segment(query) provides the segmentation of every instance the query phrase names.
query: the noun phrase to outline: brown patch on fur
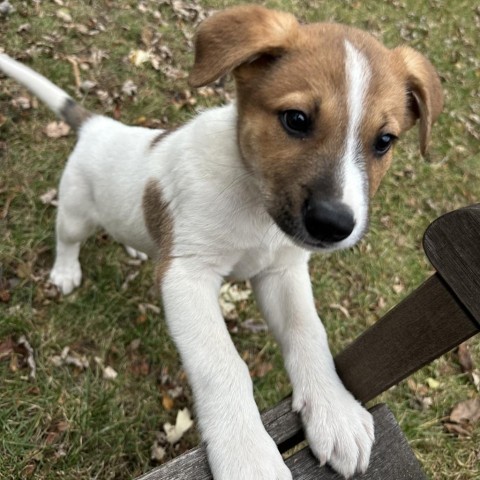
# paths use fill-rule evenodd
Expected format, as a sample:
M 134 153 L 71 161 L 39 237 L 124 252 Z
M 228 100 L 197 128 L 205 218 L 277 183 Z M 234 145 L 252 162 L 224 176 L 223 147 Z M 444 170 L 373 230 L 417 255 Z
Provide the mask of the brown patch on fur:
M 143 197 L 143 209 L 146 225 L 149 233 L 158 248 L 158 255 L 155 270 L 155 277 L 157 285 L 160 286 L 164 275 L 170 265 L 173 240 L 173 220 L 170 213 L 168 204 L 162 197 L 162 193 L 158 181 L 151 179 L 146 184 Z
M 261 53 L 275 54 L 290 43 L 300 25 L 292 14 L 270 10 L 260 6 L 251 5 L 230 8 L 217 13 L 206 19 L 200 26 L 196 36 L 195 45 L 195 64 L 188 81 L 192 86 L 197 87 L 210 83 Z
M 93 117 L 93 114 L 82 107 L 69 97 L 65 102 L 61 110 L 60 109 L 60 114 L 66 123 L 76 131 L 78 131 L 83 124 L 89 119 Z
M 440 114 L 443 108 L 443 93 L 441 83 L 438 75 L 431 63 L 422 55 L 418 52 L 406 46 L 394 49 L 392 53 L 398 57 L 405 68 L 408 93 L 410 95 L 409 102 L 410 123 L 413 125 L 418 118 L 419 120 L 420 149 L 423 156 L 425 156 L 427 152 L 430 140 L 432 126 Z
M 171 128 L 173 129 L 165 130 L 163 131 L 153 138 L 150 144 L 150 149 L 152 150 L 164 139 L 169 135 L 177 129 L 175 128 Z
M 392 160 L 392 151 L 381 157 L 375 155 L 374 146 L 380 135 L 389 134 L 398 136 L 420 119 L 420 144 L 422 153 L 426 152 L 431 126 L 442 108 L 442 94 L 437 74 L 428 61 L 420 54 L 408 48 L 389 50 L 368 33 L 342 25 L 332 24 L 300 25 L 291 15 L 257 6 L 244 6 L 225 10 L 212 16 L 201 25 L 196 38 L 196 58 L 190 81 L 193 86 L 204 85 L 229 72 L 233 72 L 237 86 L 238 133 L 239 146 L 244 163 L 258 181 L 266 208 L 283 230 L 294 235 L 299 231 L 303 206 L 308 195 L 314 194 L 329 199 L 338 196 L 339 172 L 346 143 L 349 118 L 345 65 L 345 43 L 346 39 L 367 58 L 372 73 L 364 104 L 364 115 L 358 132 L 362 151 L 359 161 L 364 157 L 371 196 L 375 193 Z M 286 110 L 302 110 L 312 119 L 310 132 L 301 138 L 289 135 L 280 123 L 280 114 Z

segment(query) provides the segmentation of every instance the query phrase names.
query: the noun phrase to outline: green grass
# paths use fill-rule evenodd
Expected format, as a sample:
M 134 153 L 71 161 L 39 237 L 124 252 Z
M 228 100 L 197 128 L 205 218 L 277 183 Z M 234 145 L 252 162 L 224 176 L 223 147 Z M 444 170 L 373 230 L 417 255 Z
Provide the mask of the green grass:
M 192 398 L 174 346 L 169 338 L 163 317 L 149 309 L 142 315 L 139 304 L 161 305 L 152 288 L 151 265 L 131 265 L 122 249 L 101 233 L 88 241 L 81 253 L 85 279 L 79 291 L 64 299 L 54 295 L 44 285 L 54 252 L 54 208 L 41 204 L 39 196 L 57 184 L 66 157 L 74 143 L 74 136 L 55 140 L 47 138 L 41 130 L 54 118 L 43 105 L 23 112 L 12 105 L 11 100 L 26 93 L 23 88 L 4 78 L 0 79 L 0 210 L 6 214 L 0 221 L 0 290 L 6 281 L 11 297 L 0 304 L 0 342 L 25 334 L 36 352 L 37 379 L 28 382 L 28 369 L 16 367 L 11 355 L 0 364 L 0 470 L 2 478 L 72 479 L 76 478 L 127 479 L 153 468 L 149 451 L 164 422 L 173 422 L 178 409 L 192 406 Z M 370 233 L 353 250 L 311 260 L 311 269 L 318 310 L 328 329 L 332 350 L 336 353 L 425 279 L 432 270 L 422 253 L 421 238 L 426 226 L 440 214 L 480 200 L 480 169 L 478 113 L 480 109 L 479 12 L 474 0 L 434 1 L 405 0 L 380 2 L 276 0 L 264 4 L 294 12 L 300 19 L 338 21 L 368 29 L 392 47 L 405 42 L 425 53 L 440 70 L 446 95 L 445 111 L 434 130 L 431 163 L 419 158 L 416 131 L 407 134 L 398 147 L 393 165 L 373 202 Z M 173 80 L 147 65 L 135 68 L 125 58 L 132 49 L 145 48 L 141 41 L 147 31 L 161 35 L 160 43 L 173 51 L 172 66 L 188 71 L 193 54 L 182 31 L 194 32 L 194 26 L 176 16 L 169 2 L 143 1 L 150 11 L 140 12 L 137 2 L 74 1 L 64 2 L 75 23 L 99 29 L 96 35 L 84 35 L 56 15 L 59 8 L 54 2 L 14 2 L 18 10 L 0 21 L 0 48 L 24 60 L 76 96 L 73 71 L 68 56 L 87 60 L 93 51 L 105 51 L 105 58 L 80 72 L 83 80 L 95 80 L 97 88 L 116 96 L 116 105 L 103 103 L 93 92 L 80 98 L 89 109 L 115 116 L 128 123 L 159 122 L 175 126 L 193 115 L 192 107 L 177 108 L 173 101 L 187 88 L 186 79 Z M 478 394 L 460 368 L 454 354 L 448 354 L 412 376 L 417 384 L 426 385 L 429 377 L 441 382 L 437 389 L 425 387 L 433 405 L 420 410 L 406 381 L 380 397 L 391 407 L 429 476 L 434 479 L 478 479 L 480 431 L 477 425 L 469 439 L 460 439 L 443 432 L 442 421 L 455 403 Z M 290 391 L 277 346 L 268 333 L 248 333 L 240 327 L 232 336 L 240 353 L 250 362 L 270 362 L 274 368 L 261 378 L 254 378 L 256 400 L 262 409 L 272 406 Z M 55 367 L 50 359 L 66 346 L 90 359 L 90 367 L 84 371 L 67 366 Z M 169 459 L 199 441 L 194 430 L 166 453 Z M 115 381 L 104 380 L 94 357 L 113 367 L 119 374 Z M 182 387 L 170 411 L 161 403 L 167 388 Z M 129 78 L 139 87 L 134 100 L 121 95 L 121 86 Z M 245 301 L 239 312 L 240 320 L 259 317 L 254 305 Z M 223 95 L 198 98 L 198 106 L 220 103 Z M 203 7 L 219 8 L 239 1 L 201 1 Z M 472 358 L 480 365 L 479 340 L 472 342 Z M 125 279 L 138 271 L 138 276 L 122 291 Z M 20 26 L 29 23 L 30 29 L 19 32 Z M 350 319 L 335 304 L 347 309 Z

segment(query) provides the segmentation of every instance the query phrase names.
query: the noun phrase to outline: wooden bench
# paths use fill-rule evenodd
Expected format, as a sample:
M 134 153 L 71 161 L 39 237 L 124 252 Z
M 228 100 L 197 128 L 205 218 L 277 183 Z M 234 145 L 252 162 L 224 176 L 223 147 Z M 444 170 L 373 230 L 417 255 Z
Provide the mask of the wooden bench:
M 444 215 L 431 224 L 424 235 L 424 250 L 437 272 L 338 355 L 335 360 L 338 372 L 348 389 L 362 402 L 368 402 L 412 373 L 480 331 L 480 203 Z M 375 421 L 376 439 L 368 472 L 354 477 L 367 480 L 404 479 L 420 480 L 426 478 L 392 414 L 384 404 L 371 408 Z M 203 446 L 199 446 L 142 476 L 136 480 L 208 480 L 212 478 Z M 291 411 L 291 399 L 287 398 L 261 416 L 265 426 L 282 453 L 296 446 L 304 439 L 301 424 L 297 415 Z M 327 467 L 320 468 L 308 447 L 297 447 L 286 460 L 295 480 L 341 480 L 340 476 Z

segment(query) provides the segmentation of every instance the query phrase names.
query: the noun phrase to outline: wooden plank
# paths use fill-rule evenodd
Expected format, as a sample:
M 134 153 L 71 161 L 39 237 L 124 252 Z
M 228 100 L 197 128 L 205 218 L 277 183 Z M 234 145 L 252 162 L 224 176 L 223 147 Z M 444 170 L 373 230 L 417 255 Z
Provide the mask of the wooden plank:
M 478 322 L 480 322 L 480 204 L 478 204 L 451 212 L 434 221 L 428 228 L 424 236 L 424 249 L 429 259 L 436 269 Z
M 385 404 L 374 406 L 370 411 L 374 416 L 376 441 L 373 448 L 368 471 L 363 475 L 356 475 L 351 479 L 376 480 L 384 480 L 388 479 L 397 480 L 426 480 L 426 477 L 422 471 L 419 463 L 410 448 L 404 436 L 393 415 Z M 317 461 L 308 448 L 305 448 L 286 460 L 286 464 L 292 472 L 293 480 L 344 480 L 344 478 L 329 468 L 320 468 Z
M 358 475 L 353 477 L 371 480 L 399 479 L 406 480 L 426 480 L 418 463 L 393 415 L 385 405 L 377 405 L 370 410 L 374 417 L 375 423 L 376 442 L 373 448 L 368 474 L 362 476 Z M 212 479 L 208 466 L 205 450 L 203 446 L 192 450 L 168 463 L 138 478 L 137 480 L 183 480 L 187 479 L 208 480 Z M 304 448 L 286 460 L 287 466 L 291 469 L 294 480 L 339 480 L 344 478 L 334 472 L 328 467 L 320 467 L 318 462 L 308 448 Z
M 480 327 L 437 273 L 422 285 L 365 332 L 335 358 L 338 373 L 347 388 L 362 402 L 367 402 L 420 368 L 477 333 Z

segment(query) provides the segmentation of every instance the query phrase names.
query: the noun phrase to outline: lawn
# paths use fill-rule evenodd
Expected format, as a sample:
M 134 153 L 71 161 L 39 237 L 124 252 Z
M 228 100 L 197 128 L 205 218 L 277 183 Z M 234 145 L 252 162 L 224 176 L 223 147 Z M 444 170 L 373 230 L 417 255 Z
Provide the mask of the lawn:
M 81 251 L 84 280 L 77 292 L 63 299 L 47 282 L 54 250 L 55 189 L 67 156 L 75 141 L 73 134 L 45 130 L 55 117 L 20 86 L 2 77 L 0 81 L 0 475 L 4 479 L 130 479 L 175 456 L 199 442 L 195 426 L 175 445 L 170 445 L 162 433 L 165 422 L 174 423 L 178 411 L 187 407 L 194 413 L 191 392 L 163 318 L 161 302 L 152 286 L 152 266 L 134 261 L 102 231 L 90 239 Z M 312 258 L 311 271 L 318 310 L 328 330 L 332 351 L 337 352 L 419 285 L 433 271 L 422 251 L 421 240 L 426 226 L 442 213 L 480 201 L 480 57 L 480 10 L 475 0 L 412 0 L 368 1 L 274 0 L 260 3 L 294 12 L 302 21 L 339 21 L 369 30 L 391 47 L 406 43 L 427 55 L 440 72 L 446 97 L 445 110 L 434 130 L 429 161 L 420 158 L 416 131 L 409 132 L 398 145 L 393 165 L 372 204 L 370 232 L 353 250 Z M 0 49 L 23 61 L 57 83 L 88 108 L 131 124 L 173 127 L 192 117 L 197 109 L 224 102 L 233 95 L 232 82 L 196 91 L 189 89 L 186 78 L 192 59 L 192 37 L 197 23 L 211 9 L 241 3 L 233 1 L 65 1 L 11 2 L 14 9 L 0 16 Z M 479 395 L 470 372 L 466 374 L 456 351 L 444 356 L 380 397 L 392 409 L 422 465 L 432 480 L 480 478 L 480 427 L 474 425 L 461 435 L 446 431 L 444 423 L 455 404 Z M 235 310 L 229 312 L 227 324 L 240 354 L 249 365 L 259 408 L 266 409 L 291 391 L 276 343 L 264 328 L 248 293 L 234 295 Z M 474 374 L 480 367 L 480 344 L 474 339 L 469 348 Z M 25 363 L 32 347 L 36 371 Z

